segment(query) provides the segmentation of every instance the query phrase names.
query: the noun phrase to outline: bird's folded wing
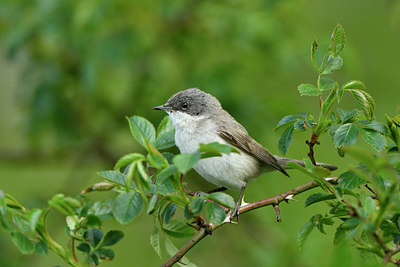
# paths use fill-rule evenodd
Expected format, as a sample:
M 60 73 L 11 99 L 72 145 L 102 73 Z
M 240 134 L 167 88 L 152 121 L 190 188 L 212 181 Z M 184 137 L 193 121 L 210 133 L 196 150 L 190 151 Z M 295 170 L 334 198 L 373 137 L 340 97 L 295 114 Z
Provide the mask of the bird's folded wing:
M 273 155 L 266 149 L 252 138 L 248 134 L 244 127 L 238 123 L 235 126 L 235 131 L 229 132 L 225 129 L 220 129 L 218 133 L 220 137 L 233 146 L 238 148 L 243 151 L 253 156 L 263 163 L 269 165 L 285 174 L 285 175 L 289 176 Z

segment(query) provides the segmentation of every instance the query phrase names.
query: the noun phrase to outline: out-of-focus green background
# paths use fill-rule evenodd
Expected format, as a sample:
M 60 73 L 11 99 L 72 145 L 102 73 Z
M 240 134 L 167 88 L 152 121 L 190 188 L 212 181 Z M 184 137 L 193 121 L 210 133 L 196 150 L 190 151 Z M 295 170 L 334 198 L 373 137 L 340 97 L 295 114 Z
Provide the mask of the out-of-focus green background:
M 400 0 L 377 1 L 369 0 L 340 1 L 296 0 L 276 1 L 270 0 L 228 1 L 194 0 L 164 1 L 88 0 L 80 1 L 58 0 L 0 0 L 0 189 L 13 195 L 28 207 L 42 207 L 52 195 L 60 192 L 75 196 L 82 188 L 101 179 L 95 171 L 111 169 L 117 158 L 127 152 L 142 151 L 130 135 L 125 115 L 142 115 L 157 124 L 165 114 L 150 110 L 153 106 L 163 104 L 172 93 L 191 87 L 198 87 L 216 96 L 230 113 L 247 128 L 251 135 L 277 155 L 278 134 L 271 130 L 282 116 L 302 112 L 316 113 L 319 104 L 313 98 L 299 97 L 296 87 L 302 82 L 315 83 L 316 74 L 309 59 L 310 43 L 315 36 L 319 37 L 321 49 L 325 48 L 335 24 L 341 23 L 348 34 L 343 69 L 333 77 L 342 82 L 352 79 L 363 80 L 377 103 L 377 120 L 383 121 L 384 112 L 393 115 L 400 111 Z M 265 208 L 241 216 L 239 224 L 222 227 L 195 247 L 187 256 L 199 266 L 339 266 L 368 266 L 381 265 L 370 258 L 362 258 L 356 249 L 347 243 L 334 247 L 332 229 L 326 229 L 329 236 L 313 233 L 301 252 L 296 246 L 296 236 L 302 225 L 316 212 L 326 212 L 327 208 L 320 204 L 310 208 L 303 208 L 306 195 L 297 197 L 299 201 L 281 205 L 282 223 L 277 223 L 273 208 Z M 152 229 L 152 217 L 143 214 L 131 224 L 122 226 L 110 223 L 103 226 L 107 229 L 121 227 L 127 235 L 116 247 L 116 260 L 103 266 L 156 266 L 162 263 L 150 246 L 149 239 Z M 283 192 L 308 180 L 297 173 L 290 180 L 277 173 L 269 173 L 250 184 L 246 192 L 246 202 L 253 201 Z M 5 232 L 0 232 L 0 266 L 66 266 L 52 251 L 47 257 L 20 255 Z M 325 137 L 316 151 L 317 160 L 337 164 L 343 171 L 351 160 L 339 158 L 329 139 Z M 306 157 L 305 134 L 294 136 L 288 156 L 298 158 Z M 50 222 L 55 239 L 66 244 L 62 216 L 54 215 Z M 193 190 L 208 190 L 214 187 L 191 172 L 186 179 Z M 344 107 L 352 105 L 354 100 L 348 96 L 343 101 Z M 178 246 L 187 240 L 175 240 Z

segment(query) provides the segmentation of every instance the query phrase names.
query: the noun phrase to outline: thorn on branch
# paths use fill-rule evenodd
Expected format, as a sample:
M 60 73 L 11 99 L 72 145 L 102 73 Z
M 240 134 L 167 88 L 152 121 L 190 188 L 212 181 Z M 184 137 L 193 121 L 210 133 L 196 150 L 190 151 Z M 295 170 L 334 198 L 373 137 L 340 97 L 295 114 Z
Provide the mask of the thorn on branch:
M 280 214 L 279 203 L 277 202 L 276 202 L 271 205 L 275 208 L 276 214 L 277 222 L 282 222 L 282 220 L 280 216 Z

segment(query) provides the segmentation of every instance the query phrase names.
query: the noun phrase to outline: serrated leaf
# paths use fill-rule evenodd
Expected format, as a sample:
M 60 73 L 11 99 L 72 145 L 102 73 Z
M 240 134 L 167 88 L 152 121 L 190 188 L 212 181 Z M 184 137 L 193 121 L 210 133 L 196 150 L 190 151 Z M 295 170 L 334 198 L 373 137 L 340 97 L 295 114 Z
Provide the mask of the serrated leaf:
M 150 243 L 154 250 L 161 259 L 162 257 L 162 249 L 160 239 L 159 227 L 155 226 L 152 234 L 150 238 Z
M 297 243 L 300 250 L 302 250 L 305 240 L 306 240 L 312 231 L 315 227 L 315 226 L 311 221 L 307 221 L 302 227 L 297 236 Z
M 21 252 L 21 253 L 26 254 L 31 254 L 34 252 L 35 248 L 35 243 L 32 241 L 25 235 L 19 232 L 13 232 L 15 233 L 11 233 L 11 238 L 13 242 Z
M 315 193 L 317 194 L 310 195 L 307 199 L 305 203 L 305 207 L 307 207 L 313 204 L 323 201 L 337 198 L 334 195 L 325 193 Z
M 48 254 L 48 248 L 47 244 L 42 241 L 40 241 L 35 243 L 35 253 L 42 256 L 47 256 Z
M 232 152 L 237 153 L 239 153 L 239 151 L 235 148 L 229 145 L 223 144 L 216 142 L 211 142 L 213 143 L 205 144 L 200 144 L 199 147 L 199 151 L 202 153 L 201 158 L 205 158 L 209 157 L 220 156 L 223 154 L 228 154 Z
M 393 123 L 398 127 L 400 127 L 400 114 L 397 115 L 392 118 Z
M 173 176 L 176 171 L 178 170 L 176 166 L 175 165 L 171 165 L 166 168 L 162 169 L 156 176 L 156 180 L 158 183 L 162 183 L 169 177 Z
M 381 151 L 386 145 L 386 140 L 384 136 L 380 133 L 374 130 L 361 128 L 360 130 L 363 137 L 365 141 L 371 145 L 372 147 L 378 151 Z
M 200 197 L 194 197 L 190 202 L 189 204 L 190 212 L 194 215 L 196 216 L 197 215 L 201 212 L 204 206 L 205 201 L 204 198 Z
M 298 116 L 297 118 L 295 115 L 290 115 L 286 116 L 279 121 L 277 125 L 273 130 L 277 130 L 282 127 L 289 124 L 293 124 L 294 122 L 298 120 Z
M 280 138 L 278 143 L 278 147 L 280 151 L 284 156 L 290 145 L 292 138 L 294 129 L 294 125 L 291 125 L 283 132 Z
M 157 195 L 153 195 L 150 200 L 148 204 L 147 210 L 147 214 L 152 214 L 154 211 L 158 201 L 158 197 Z
M 164 149 L 175 145 L 174 139 L 175 133 L 175 128 L 169 116 L 165 116 L 164 118 L 159 125 L 157 131 L 157 137 L 154 143 L 154 146 L 158 149 Z
M 126 181 L 128 180 L 126 175 L 118 171 L 114 171 L 116 170 L 112 171 L 104 171 L 98 172 L 98 174 L 104 177 L 107 181 L 121 185 L 126 186 Z M 135 188 L 133 184 L 132 182 L 132 188 Z
M 305 120 L 301 119 L 300 119 L 294 123 L 294 129 L 297 131 L 302 131 L 306 130 Z
M 215 202 L 231 209 L 235 206 L 235 202 L 232 196 L 222 192 L 213 192 L 215 193 L 208 194 L 207 197 L 209 199 L 215 201 Z
M 101 245 L 102 247 L 107 246 L 111 246 L 117 243 L 124 237 L 124 233 L 120 231 L 116 230 L 112 230 L 108 232 L 107 233 L 105 236 Z
M 154 127 L 153 124 L 146 119 L 142 117 L 138 116 L 133 116 L 129 118 L 127 118 L 129 123 L 130 129 L 132 134 L 138 143 L 144 147 L 146 147 L 145 140 L 148 140 L 152 144 L 155 140 L 156 132 Z
M 320 80 L 320 89 L 321 91 L 332 90 L 335 86 L 335 81 L 327 77 L 321 77 Z
M 353 89 L 366 90 L 366 88 L 365 84 L 361 81 L 355 80 L 351 80 L 353 81 L 349 81 L 345 83 L 342 87 L 344 89 Z
M 163 229 L 168 235 L 179 238 L 188 237 L 192 236 L 194 232 L 194 229 L 186 224 L 184 221 L 172 220 L 162 226 Z
M 77 249 L 83 252 L 85 252 L 90 253 L 91 249 L 89 245 L 90 244 L 84 243 L 80 243 L 77 247 Z
M 341 68 L 343 64 L 343 59 L 341 58 L 342 57 L 338 55 L 334 57 L 330 56 L 329 55 L 328 60 L 324 69 L 322 73 L 323 74 L 329 74 Z
M 129 192 L 127 193 L 123 193 L 119 195 L 116 199 L 114 203 L 113 210 L 113 214 L 115 218 L 119 223 L 124 224 L 131 222 L 140 212 L 142 208 L 143 204 L 143 200 L 139 192 Z
M 306 83 L 298 86 L 298 90 L 302 96 L 318 96 L 322 94 L 322 92 L 318 90 L 318 88 L 311 84 Z
M 347 122 L 353 118 L 357 115 L 359 111 L 356 109 L 355 109 L 348 111 L 340 108 L 336 109 L 338 110 L 339 116 L 343 124 Z
M 126 166 L 130 164 L 134 161 L 142 159 L 144 160 L 145 159 L 144 155 L 143 155 L 139 153 L 129 153 L 120 158 L 116 164 L 115 163 L 114 169 L 118 169 Z
M 336 229 L 336 230 L 334 238 L 333 244 L 336 245 L 346 236 L 346 229 L 345 229 L 340 226 Z
M 376 201 L 369 196 L 367 196 L 363 191 L 360 196 L 360 200 L 362 207 L 365 212 L 367 216 L 373 213 L 376 209 Z
M 358 133 L 358 129 L 354 124 L 350 123 L 346 123 L 338 128 L 335 133 L 334 138 L 334 144 L 337 148 L 343 146 L 351 145 L 355 143 L 357 139 Z
M 28 220 L 31 230 L 33 231 L 35 230 L 39 220 L 42 213 L 42 210 L 40 209 L 33 209 L 28 212 Z
M 371 129 L 379 132 L 383 134 L 384 135 L 388 133 L 388 130 L 386 126 L 377 121 L 373 120 L 358 120 L 356 123 L 365 127 L 369 129 Z
M 147 156 L 147 160 L 153 167 L 158 169 L 159 170 L 169 165 L 168 164 L 166 157 L 165 159 L 162 154 L 147 140 L 145 140 L 145 147 L 149 154 Z
M 103 234 L 101 230 L 99 229 L 93 228 L 88 230 L 87 230 L 84 235 L 84 236 L 88 241 L 88 242 L 93 248 L 97 246 L 100 242 L 103 236 Z
M 115 255 L 114 251 L 110 249 L 100 248 L 95 251 L 95 253 L 96 255 L 103 260 L 105 260 L 110 261 L 114 259 Z
M 221 224 L 225 219 L 226 214 L 225 213 L 224 209 L 217 205 L 217 204 L 209 202 L 207 202 L 206 205 L 206 214 L 209 219 L 211 223 L 216 224 Z
M 180 154 L 174 157 L 173 162 L 178 169 L 181 173 L 185 174 L 190 170 L 191 170 L 196 163 L 200 160 L 201 154 L 199 151 L 194 152 L 196 153 L 190 154 Z
M 166 206 L 161 215 L 162 215 L 163 223 L 167 224 L 173 216 L 175 213 L 177 206 L 175 204 L 171 203 Z
M 345 34 L 344 29 L 339 23 L 335 28 L 332 34 L 329 46 L 329 51 L 331 51 L 335 56 L 337 55 L 341 55 L 344 49 L 345 43 Z
M 348 172 L 342 173 L 339 177 L 339 186 L 345 188 L 350 189 L 350 190 L 355 188 L 366 183 L 366 180 L 355 173 L 351 171 L 346 171 Z
M 362 108 L 363 112 L 367 118 L 368 119 L 373 119 L 375 108 L 375 102 L 373 98 L 366 92 L 362 90 L 352 89 L 346 89 L 346 91 L 350 92 L 354 97 L 358 103 Z
M 319 68 L 317 63 L 316 60 L 316 52 L 318 47 L 318 43 L 317 38 L 314 38 L 314 39 L 311 45 L 311 59 L 313 63 L 314 66 L 319 73 Z

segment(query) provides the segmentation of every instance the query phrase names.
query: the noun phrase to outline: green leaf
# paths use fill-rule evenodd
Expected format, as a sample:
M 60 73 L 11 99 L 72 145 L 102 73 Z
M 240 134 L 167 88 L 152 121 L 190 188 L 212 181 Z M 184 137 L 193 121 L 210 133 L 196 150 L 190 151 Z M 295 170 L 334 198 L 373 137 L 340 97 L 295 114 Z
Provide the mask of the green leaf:
M 165 246 L 167 253 L 171 256 L 175 255 L 178 251 L 178 250 L 168 238 L 165 238 Z M 182 263 L 177 263 L 179 266 L 184 267 L 196 267 L 196 265 L 191 262 L 185 257 L 184 257 L 179 261 Z
M 168 178 L 174 175 L 174 173 L 178 170 L 176 166 L 175 165 L 171 165 L 166 168 L 162 169 L 156 176 L 156 180 L 158 183 L 162 183 Z
M 25 235 L 19 232 L 13 232 L 15 233 L 11 233 L 11 238 L 13 242 L 23 254 L 32 254 L 35 250 L 35 243 L 32 241 Z
M 290 145 L 292 139 L 294 128 L 294 127 L 295 126 L 291 125 L 283 132 L 280 138 L 278 143 L 278 147 L 281 153 L 282 153 L 284 156 L 287 151 Z
M 0 215 L 3 216 L 6 214 L 6 202 L 4 194 L 2 190 L 0 190 Z
M 90 265 L 97 265 L 99 264 L 99 260 L 97 255 L 94 253 L 93 253 L 89 255 L 89 260 L 88 258 Z
M 220 156 L 223 154 L 228 154 L 232 152 L 239 153 L 239 151 L 235 148 L 229 145 L 223 144 L 216 142 L 211 142 L 213 143 L 205 144 L 200 144 L 199 149 L 200 152 L 205 153 L 201 155 L 201 158 L 205 158 L 209 157 Z
M 139 153 L 129 153 L 120 158 L 114 167 L 114 169 L 118 169 L 126 166 L 130 164 L 134 161 L 139 160 L 143 160 L 145 159 L 144 155 L 143 155 Z
M 382 124 L 377 121 L 373 120 L 358 120 L 356 123 L 365 127 L 369 129 L 371 129 L 379 132 L 385 135 L 388 133 L 388 130 L 386 126 Z
M 221 224 L 225 219 L 226 214 L 225 213 L 224 209 L 217 205 L 217 204 L 209 202 L 207 202 L 206 205 L 206 214 L 209 219 L 211 223 L 216 224 Z
M 114 259 L 115 255 L 114 251 L 110 249 L 100 248 L 95 251 L 95 253 L 96 255 L 101 258 L 101 259 L 110 261 Z
M 334 238 L 333 244 L 336 245 L 346 236 L 346 229 L 345 229 L 340 226 L 336 229 L 336 230 Z
M 166 224 L 168 223 L 175 213 L 177 206 L 175 204 L 171 203 L 167 205 L 164 210 L 163 209 L 161 216 L 162 214 L 163 223 Z
M 157 195 L 153 195 L 150 200 L 148 204 L 147 210 L 147 214 L 151 214 L 155 211 L 155 207 L 156 207 L 158 201 L 158 197 Z
M 334 195 L 325 193 L 315 193 L 317 194 L 310 195 L 305 202 L 305 207 L 309 206 L 318 202 L 324 201 L 327 200 L 335 199 L 336 197 Z
M 348 171 L 344 173 L 342 173 L 339 177 L 339 186 L 345 188 L 350 189 L 350 190 L 355 188 L 366 183 L 366 180 L 358 175 L 352 171 Z
M 148 161 L 153 167 L 158 169 L 159 170 L 169 165 L 168 164 L 166 157 L 165 159 L 162 154 L 147 140 L 145 140 L 145 147 L 149 154 L 147 155 L 147 159 Z
M 155 224 L 153 232 L 150 238 L 150 243 L 154 250 L 161 259 L 162 257 L 162 248 L 161 246 L 159 228 Z
M 184 221 L 172 220 L 162 226 L 163 229 L 168 235 L 179 238 L 188 237 L 192 236 L 194 232 L 194 229 L 186 224 Z
M 302 84 L 298 86 L 298 91 L 300 92 L 301 96 L 318 96 L 322 94 L 322 92 L 318 90 L 318 88 L 311 84 L 305 83 L 307 84 Z
M 84 234 L 84 236 L 87 240 L 90 245 L 94 248 L 99 244 L 103 236 L 103 234 L 101 230 L 96 228 L 94 228 L 87 230 Z
M 200 160 L 201 154 L 199 151 L 194 152 L 196 153 L 190 154 L 180 154 L 174 157 L 173 162 L 178 169 L 181 173 L 185 174 L 190 170 L 191 170 L 196 163 Z
M 225 193 L 221 192 L 216 192 L 214 193 L 208 194 L 206 197 L 211 200 L 212 200 L 221 205 L 231 209 L 235 206 L 235 202 L 233 198 L 229 195 Z
M 189 208 L 191 213 L 196 216 L 197 215 L 201 212 L 204 206 L 204 202 L 205 202 L 204 198 L 200 197 L 194 197 L 190 202 L 189 204 Z
M 119 195 L 116 199 L 114 203 L 113 210 L 113 214 L 115 218 L 119 223 L 124 224 L 131 222 L 140 212 L 142 208 L 143 204 L 143 200 L 139 192 L 129 192 L 127 193 L 123 193 Z
M 102 243 L 102 247 L 107 246 L 111 246 L 117 243 L 124 237 L 124 233 L 120 231 L 116 230 L 112 230 L 108 232 L 107 232 Z
M 294 127 L 295 130 L 298 131 L 302 131 L 306 130 L 305 120 L 301 119 L 299 119 L 299 120 L 295 122 Z
M 104 177 L 107 181 L 121 185 L 126 186 L 126 181 L 128 180 L 126 175 L 118 171 L 114 171 L 116 170 L 112 171 L 104 171 L 98 172 L 98 174 Z M 134 188 L 135 188 L 134 184 L 132 183 L 131 187 Z
M 365 141 L 371 145 L 372 147 L 378 151 L 382 150 L 386 145 L 386 140 L 384 136 L 380 133 L 374 130 L 361 128 L 360 130 L 363 137 Z
M 91 249 L 89 245 L 90 244 L 84 243 L 80 243 L 77 247 L 77 249 L 83 252 L 85 252 L 90 253 Z
M 175 129 L 173 124 L 169 116 L 165 116 L 164 118 L 159 125 L 157 131 L 157 137 L 154 143 L 154 146 L 158 149 L 163 149 L 174 146 L 175 144 L 174 139 L 175 133 Z
M 366 92 L 362 90 L 352 89 L 346 89 L 346 91 L 350 92 L 354 97 L 358 103 L 362 108 L 363 112 L 367 118 L 369 120 L 373 119 L 375 108 L 375 102 L 373 98 Z
M 28 212 L 28 221 L 31 229 L 33 232 L 36 228 L 38 222 L 42 213 L 42 210 L 40 209 L 33 209 Z
M 31 230 L 29 222 L 24 218 L 18 214 L 16 213 L 17 214 L 13 214 L 12 218 L 14 223 L 17 227 L 22 233 L 27 233 L 31 232 Z
M 315 227 L 315 226 L 311 221 L 307 221 L 302 227 L 297 236 L 297 243 L 300 250 L 302 250 L 304 243 L 307 238 L 310 234 L 311 232 Z
M 40 241 L 35 243 L 35 253 L 42 256 L 47 256 L 48 254 L 48 247 L 46 243 L 42 241 Z
M 365 212 L 367 216 L 373 213 L 376 209 L 376 204 L 375 200 L 374 200 L 369 196 L 367 196 L 363 191 L 360 195 L 360 200 L 362 207 Z
M 328 58 L 328 62 L 327 60 L 326 66 L 321 74 L 329 74 L 341 68 L 343 64 L 343 59 L 341 58 L 342 57 L 338 55 L 334 57 L 330 56 Z
M 335 81 L 327 77 L 321 77 L 320 80 L 320 89 L 321 91 L 332 90 L 335 86 Z
M 294 115 L 289 115 L 287 116 L 286 116 L 279 121 L 277 125 L 273 130 L 278 130 L 280 128 L 286 126 L 284 125 L 292 124 L 298 120 L 299 118 Z
M 144 147 L 146 147 L 145 140 L 148 140 L 152 144 L 155 140 L 156 133 L 153 124 L 146 119 L 142 117 L 138 116 L 133 116 L 129 118 L 127 118 L 128 120 L 131 131 L 132 134 L 138 143 Z
M 318 72 L 320 72 L 319 69 L 318 65 L 316 61 L 316 52 L 318 47 L 318 43 L 317 38 L 314 38 L 314 39 L 311 45 L 311 59 L 313 63 L 314 66 Z
M 356 109 L 355 109 L 348 111 L 340 108 L 336 109 L 338 110 L 339 116 L 343 124 L 347 122 L 353 118 L 358 114 L 358 110 Z
M 346 40 L 345 36 L 345 32 L 343 27 L 339 24 L 335 27 L 335 28 L 332 34 L 329 46 L 329 51 L 331 51 L 333 55 L 341 55 L 343 52 L 345 44 L 345 40 Z
M 346 123 L 339 127 L 336 131 L 334 137 L 334 144 L 337 148 L 342 146 L 351 145 L 355 143 L 357 139 L 358 133 L 358 129 L 354 124 L 350 123 Z
M 353 89 L 366 90 L 366 88 L 365 84 L 361 81 L 356 80 L 352 80 L 352 81 L 347 82 L 341 87 L 344 89 Z

